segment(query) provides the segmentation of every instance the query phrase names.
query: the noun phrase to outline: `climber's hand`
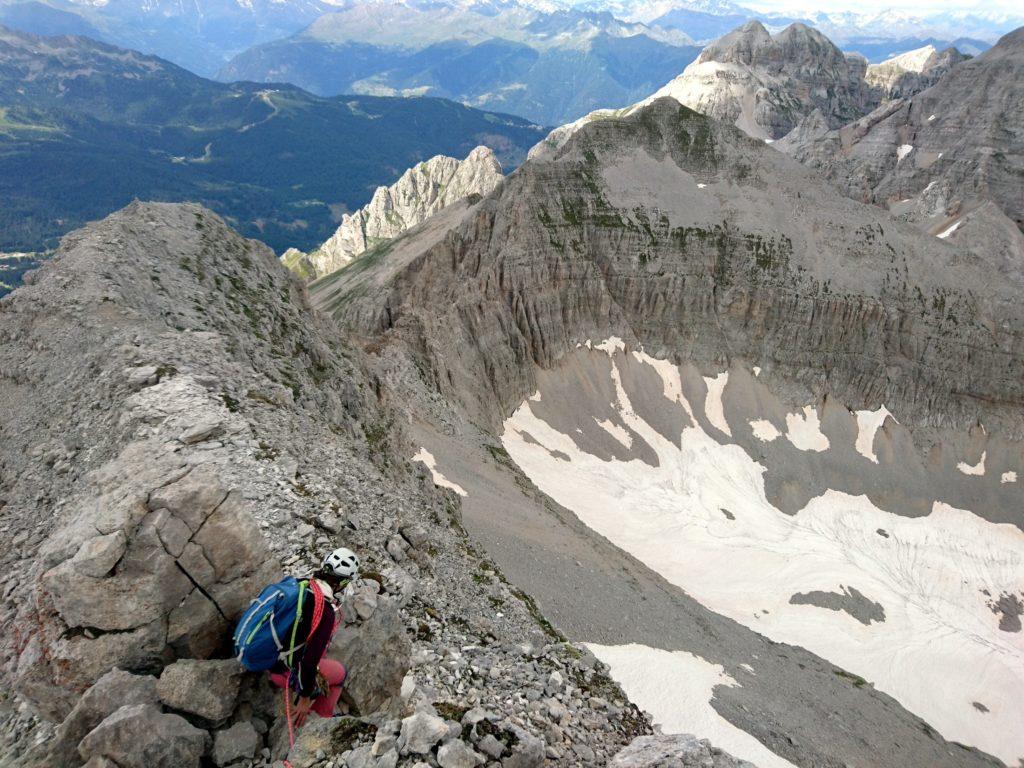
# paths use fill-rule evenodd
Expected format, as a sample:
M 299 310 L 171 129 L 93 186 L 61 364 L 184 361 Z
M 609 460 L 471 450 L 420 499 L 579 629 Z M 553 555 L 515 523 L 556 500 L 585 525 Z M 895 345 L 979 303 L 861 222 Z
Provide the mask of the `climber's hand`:
M 305 697 L 300 697 L 293 712 L 293 725 L 297 728 L 302 726 L 306 719 L 313 703 L 313 699 Z

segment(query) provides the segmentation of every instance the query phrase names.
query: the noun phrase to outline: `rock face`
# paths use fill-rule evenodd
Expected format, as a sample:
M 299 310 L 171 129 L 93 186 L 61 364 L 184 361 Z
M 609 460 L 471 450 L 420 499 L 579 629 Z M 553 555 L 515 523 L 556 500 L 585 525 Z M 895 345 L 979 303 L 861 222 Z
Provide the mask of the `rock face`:
M 301 276 L 321 277 L 341 268 L 366 251 L 399 235 L 449 205 L 472 195 L 486 195 L 502 182 L 503 177 L 500 164 L 491 149 L 481 146 L 476 148 L 463 160 L 439 155 L 409 169 L 390 187 L 379 186 L 370 203 L 352 214 L 345 214 L 337 231 L 319 248 L 306 256 L 290 251 L 282 257 L 288 267 Z
M 206 732 L 194 727 L 178 715 L 163 713 L 154 705 L 140 704 L 122 706 L 100 723 L 80 744 L 78 749 L 83 761 L 95 758 L 108 758 L 124 768 L 198 768 L 201 759 L 206 750 L 209 737 Z
M 663 735 L 659 734 L 639 737 L 612 758 L 608 764 L 609 768 L 682 768 L 686 766 L 701 766 L 705 768 L 757 768 L 745 760 L 737 760 L 711 745 L 705 740 L 700 740 L 687 734 L 671 735 Z
M 877 398 L 925 421 L 970 422 L 977 400 L 990 403 L 993 419 L 1006 418 L 1016 434 L 1022 393 L 1017 376 L 1002 373 L 1024 363 L 1019 354 L 1005 352 L 1020 343 L 1019 313 L 1010 287 L 991 289 L 991 273 L 982 265 L 964 263 L 958 250 L 843 197 L 780 154 L 667 98 L 628 117 L 588 124 L 548 162 L 530 162 L 506 182 L 502 192 L 465 211 L 460 222 L 441 221 L 396 246 L 380 266 L 317 287 L 315 303 L 360 331 L 443 340 L 417 349 L 437 373 L 438 387 L 483 420 L 495 421 L 535 390 L 529 362 L 551 367 L 575 344 L 606 337 L 628 323 L 647 349 L 671 350 L 711 365 L 727 347 L 732 354 L 764 360 L 814 391 L 822 392 L 818 371 L 827 366 L 830 394 L 851 403 Z M 949 320 L 950 306 L 966 320 Z M 900 350 L 910 348 L 921 352 L 907 358 Z
M 973 250 L 1007 278 L 1019 281 L 1024 253 L 1020 243 L 1024 217 L 1024 200 L 1020 194 L 1024 132 L 1024 28 L 1004 36 L 992 49 L 949 70 L 936 84 L 911 98 L 883 105 L 869 115 L 837 130 L 812 132 L 780 143 L 776 147 L 815 169 L 852 198 L 881 205 L 932 234 L 951 241 L 974 245 Z
M 954 66 L 970 58 L 952 47 L 938 52 L 932 44 L 922 48 L 904 53 L 877 64 L 868 65 L 866 79 L 869 84 L 880 91 L 882 99 L 908 98 L 933 85 Z

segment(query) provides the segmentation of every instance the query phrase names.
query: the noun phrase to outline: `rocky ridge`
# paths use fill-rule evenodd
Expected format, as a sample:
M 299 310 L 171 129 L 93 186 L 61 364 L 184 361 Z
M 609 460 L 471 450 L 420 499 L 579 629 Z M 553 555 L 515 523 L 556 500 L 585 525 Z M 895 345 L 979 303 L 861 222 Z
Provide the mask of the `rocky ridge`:
M 971 57 L 961 54 L 954 46 L 938 52 L 932 44 L 922 48 L 899 55 L 878 64 L 873 64 L 868 66 L 865 78 L 871 86 L 881 91 L 883 100 L 891 100 L 897 98 L 907 98 L 933 85 L 954 66 Z
M 422 466 L 404 459 L 411 454 L 387 390 L 328 321 L 311 312 L 303 286 L 290 277 L 267 247 L 234 234 L 218 217 L 196 205 L 136 204 L 65 238 L 55 258 L 0 304 L 0 396 L 4 442 L 0 523 L 4 636 L 0 650 L 5 696 L 0 703 L 0 764 L 122 766 L 268 765 L 288 751 L 279 698 L 265 681 L 223 658 L 232 620 L 264 581 L 281 572 L 307 573 L 321 551 L 344 541 L 363 557 L 364 576 L 345 595 L 345 622 L 331 652 L 350 668 L 345 698 L 350 717 L 309 724 L 290 756 L 294 766 L 501 765 L 507 768 L 601 763 L 650 727 L 590 653 L 568 644 L 468 538 L 461 525 L 458 496 L 435 486 Z
M 559 148 L 584 123 L 628 115 L 659 98 L 669 97 L 697 111 L 736 126 L 751 136 L 770 142 L 807 133 L 812 125 L 816 135 L 842 126 L 871 112 L 881 104 L 897 97 L 907 98 L 931 85 L 966 58 L 953 47 L 940 52 L 922 49 L 871 67 L 858 54 L 845 54 L 821 32 L 796 22 L 773 36 L 759 21 L 750 21 L 707 46 L 697 59 L 678 76 L 649 97 L 629 107 L 616 110 L 597 110 L 576 121 L 553 130 L 546 139 L 531 150 L 531 158 Z
M 464 160 L 438 155 L 407 170 L 393 185 L 378 187 L 369 203 L 354 213 L 345 214 L 337 231 L 318 248 L 307 255 L 292 249 L 281 257 L 287 267 L 306 279 L 315 279 L 340 269 L 367 250 L 402 233 L 450 204 L 473 195 L 486 195 L 504 179 L 499 161 L 488 147 L 476 147 Z

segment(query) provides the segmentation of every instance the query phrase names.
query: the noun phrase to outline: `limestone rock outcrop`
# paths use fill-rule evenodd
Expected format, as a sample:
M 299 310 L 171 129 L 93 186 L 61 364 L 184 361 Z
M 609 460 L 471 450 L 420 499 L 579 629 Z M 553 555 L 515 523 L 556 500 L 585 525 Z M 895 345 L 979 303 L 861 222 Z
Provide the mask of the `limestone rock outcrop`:
M 399 235 L 449 205 L 473 195 L 487 195 L 503 180 L 500 164 L 490 148 L 481 146 L 476 148 L 463 160 L 439 155 L 410 168 L 393 185 L 378 187 L 369 204 L 351 214 L 345 214 L 337 231 L 315 251 L 305 255 L 292 249 L 282 257 L 287 266 L 301 276 L 321 277 L 341 268 L 366 251 Z
M 107 758 L 123 768 L 197 768 L 207 748 L 210 737 L 206 732 L 191 725 L 181 716 L 163 712 L 157 707 L 150 704 L 123 705 L 104 720 L 82 740 L 78 748 L 81 758 L 86 761 L 96 758 Z
M 757 768 L 751 763 L 744 760 L 738 760 L 709 744 L 707 740 L 701 740 L 687 734 L 667 735 L 657 734 L 639 737 L 612 758 L 608 764 L 609 768 L 683 768 L 687 766 L 700 766 L 704 768 Z
M 970 58 L 952 47 L 939 51 L 932 44 L 921 48 L 898 55 L 877 64 L 872 64 L 868 66 L 865 78 L 870 85 L 879 90 L 883 101 L 898 98 L 908 98 L 933 85 L 954 66 Z

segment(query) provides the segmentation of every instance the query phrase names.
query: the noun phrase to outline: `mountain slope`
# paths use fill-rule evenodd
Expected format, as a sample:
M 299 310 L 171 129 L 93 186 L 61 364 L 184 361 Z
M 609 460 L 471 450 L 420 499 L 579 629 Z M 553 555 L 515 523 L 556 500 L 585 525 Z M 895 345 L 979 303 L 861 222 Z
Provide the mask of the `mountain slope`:
M 369 2 L 323 16 L 300 34 L 246 51 L 223 68 L 217 77 L 224 80 L 287 81 L 323 95 L 352 92 L 382 95 L 414 94 L 447 97 L 473 106 L 517 114 L 545 125 L 569 121 L 599 106 L 628 104 L 655 88 L 693 60 L 699 50 L 680 34 L 622 22 L 605 13 L 584 13 L 570 8 L 547 12 L 512 3 L 491 6 L 441 3 L 424 5 Z
M 664 681 L 710 679 L 711 695 L 686 688 L 656 700 L 655 718 L 684 728 L 676 712 L 704 700 L 708 728 L 738 728 L 761 743 L 735 755 L 748 759 L 763 746 L 792 764 L 939 765 L 998 764 L 990 757 L 940 741 L 967 742 L 1012 764 L 1024 749 L 1012 723 L 1019 718 L 1020 635 L 988 603 L 992 595 L 1021 593 L 1020 574 L 1003 567 L 1024 551 L 1018 499 L 1024 427 L 1024 320 L 1014 288 L 982 260 L 835 192 L 811 172 L 737 131 L 663 98 L 625 118 L 591 122 L 544 159 L 529 161 L 480 203 L 454 206 L 311 287 L 313 301 L 377 353 L 381 373 L 402 388 L 410 420 L 440 474 L 463 489 L 467 523 L 500 562 L 534 591 L 540 605 L 578 637 L 598 644 L 629 691 L 665 690 Z M 751 648 L 753 632 L 789 646 L 778 652 Z M 587 543 L 595 533 L 625 552 L 625 559 Z M 950 577 L 933 593 L 932 568 Z
M 1024 257 L 1021 232 L 1024 227 L 1024 198 L 1021 194 L 1024 162 L 1024 27 L 1004 37 L 989 51 L 952 69 L 933 86 L 911 99 L 887 105 L 861 120 L 834 131 L 813 131 L 777 146 L 820 172 L 851 197 L 884 206 L 932 233 L 955 240 L 972 241 L 1005 275 L 1020 279 Z M 979 220 L 968 226 L 975 214 Z
M 82 38 L 41 38 L 3 30 L 0 34 L 0 189 L 7 202 L 0 217 L 0 248 L 38 250 L 55 244 L 56 237 L 89 219 L 98 218 L 139 196 L 164 200 L 198 199 L 226 216 L 247 234 L 258 234 L 279 251 L 293 244 L 307 249 L 329 237 L 342 213 L 363 206 L 378 185 L 392 182 L 404 169 L 435 154 L 464 155 L 479 144 L 491 146 L 508 166 L 514 166 L 543 132 L 526 121 L 434 99 L 396 99 L 369 97 L 318 98 L 291 86 L 225 85 L 200 78 L 164 61 Z
M 345 693 L 353 718 L 313 719 L 300 731 L 290 761 L 298 768 L 312 768 L 318 749 L 339 763 L 344 753 L 368 756 L 378 726 L 422 713 L 404 728 L 442 725 L 478 706 L 487 712 L 486 725 L 468 725 L 442 748 L 441 759 L 486 749 L 520 766 L 540 766 L 549 747 L 552 765 L 574 765 L 573 745 L 585 744 L 602 763 L 650 726 L 586 649 L 568 646 L 525 594 L 480 554 L 462 527 L 457 494 L 434 486 L 422 464 L 409 460 L 411 446 L 385 390 L 365 364 L 361 350 L 339 339 L 337 326 L 311 309 L 306 293 L 263 244 L 240 237 L 213 213 L 194 204 L 134 204 L 71 235 L 30 284 L 0 302 L 0 419 L 4 504 L 0 506 L 0 618 L 9 631 L 0 636 L 0 674 L 9 692 L 0 705 L 1 760 L 29 768 L 72 765 L 114 753 L 122 764 L 197 768 L 220 759 L 241 728 L 254 753 L 281 760 L 290 752 L 280 690 L 223 655 L 234 620 L 269 580 L 312 572 L 325 552 L 343 544 L 359 552 L 364 575 L 341 596 L 344 612 L 330 652 L 351 670 Z M 558 682 L 563 710 L 537 710 L 521 693 Z M 403 768 L 438 753 L 440 734 L 400 762 Z M 397 748 L 387 747 L 381 758 L 399 764 Z M 601 696 L 610 706 L 598 711 L 588 701 Z

